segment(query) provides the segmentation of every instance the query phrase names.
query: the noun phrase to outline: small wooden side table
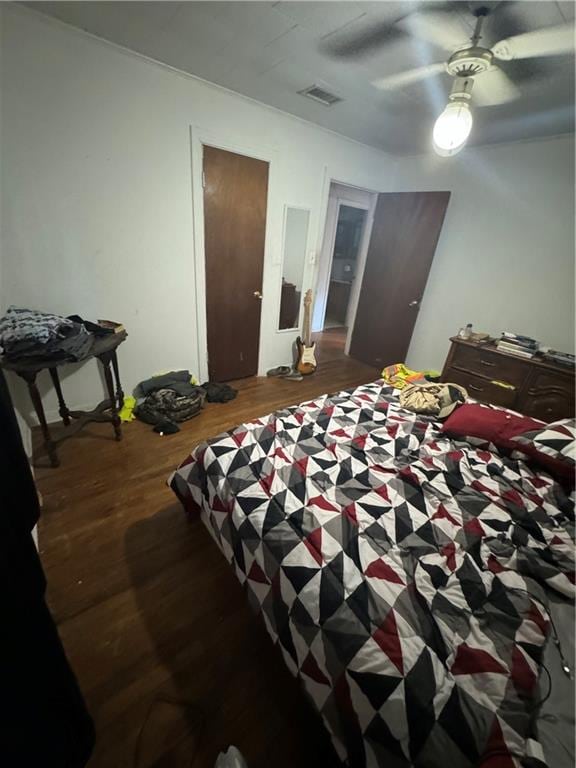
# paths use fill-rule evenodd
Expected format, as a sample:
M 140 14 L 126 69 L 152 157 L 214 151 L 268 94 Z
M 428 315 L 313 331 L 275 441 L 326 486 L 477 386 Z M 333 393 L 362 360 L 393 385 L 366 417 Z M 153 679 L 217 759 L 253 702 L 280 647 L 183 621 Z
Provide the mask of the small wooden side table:
M 78 432 L 88 422 L 108 422 L 112 423 L 116 440 L 122 440 L 121 422 L 117 412 L 122 408 L 124 397 L 120 381 L 117 354 L 117 348 L 127 337 L 126 330 L 119 333 L 94 337 L 94 342 L 89 356 L 83 359 L 97 358 L 102 366 L 108 397 L 91 411 L 70 411 L 65 402 L 57 369 L 70 361 L 54 361 L 30 358 L 20 361 L 0 360 L 0 366 L 4 369 L 14 372 L 26 382 L 43 435 L 45 447 L 52 467 L 58 467 L 60 463 L 56 448 L 57 444 Z M 57 438 L 52 438 L 46 419 L 41 397 L 36 384 L 36 376 L 47 368 L 49 372 L 58 398 L 59 412 L 66 430 Z

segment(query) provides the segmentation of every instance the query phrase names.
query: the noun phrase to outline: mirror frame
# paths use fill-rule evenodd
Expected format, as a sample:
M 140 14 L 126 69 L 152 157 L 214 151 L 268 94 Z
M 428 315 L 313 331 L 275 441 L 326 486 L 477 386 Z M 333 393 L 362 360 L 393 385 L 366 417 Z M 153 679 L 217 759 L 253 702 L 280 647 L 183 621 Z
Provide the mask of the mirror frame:
M 309 252 L 310 230 L 310 223 L 312 211 L 308 206 L 285 204 L 283 214 L 282 237 L 282 255 L 279 263 L 280 269 L 280 288 L 278 296 L 276 327 L 276 333 L 295 333 L 300 331 L 303 319 L 304 279 L 306 273 L 307 261 L 307 257 Z M 285 258 L 286 240 L 286 232 L 288 213 L 289 208 L 308 212 L 308 223 L 306 237 L 306 243 L 302 271 L 302 283 L 298 311 L 297 324 L 290 328 L 278 328 L 280 316 L 280 311 L 282 291 L 282 282 Z

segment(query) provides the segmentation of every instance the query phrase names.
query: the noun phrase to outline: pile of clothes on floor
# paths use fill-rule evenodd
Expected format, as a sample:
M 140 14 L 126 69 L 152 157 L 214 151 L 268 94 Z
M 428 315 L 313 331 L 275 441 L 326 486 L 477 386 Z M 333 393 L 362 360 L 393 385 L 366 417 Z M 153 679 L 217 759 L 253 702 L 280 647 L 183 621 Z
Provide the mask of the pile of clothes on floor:
M 47 360 L 58 362 L 68 361 L 73 362 L 79 361 L 89 356 L 95 338 L 86 328 L 80 317 L 68 318 L 44 312 L 11 306 L 0 320 L 0 344 L 3 358 L 9 362 Z
M 154 376 L 140 383 L 135 389 L 136 401 L 134 413 L 141 420 L 154 426 L 154 430 L 161 434 L 171 434 L 180 430 L 177 424 L 190 419 L 199 414 L 205 402 L 228 402 L 236 397 L 237 391 L 228 385 L 208 382 L 200 387 L 187 369 Z

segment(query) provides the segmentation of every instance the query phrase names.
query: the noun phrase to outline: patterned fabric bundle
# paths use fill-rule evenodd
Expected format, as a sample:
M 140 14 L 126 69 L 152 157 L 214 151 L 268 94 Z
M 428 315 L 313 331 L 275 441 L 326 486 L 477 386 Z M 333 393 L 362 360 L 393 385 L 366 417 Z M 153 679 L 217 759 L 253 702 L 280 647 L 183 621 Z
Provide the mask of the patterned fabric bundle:
M 44 358 L 65 359 L 73 361 L 81 360 L 88 355 L 94 339 L 81 324 L 57 315 L 11 306 L 0 320 L 0 344 L 7 359 L 14 360 L 25 358 Z
M 203 407 L 206 392 L 200 387 L 196 387 L 192 395 L 180 395 L 172 389 L 160 389 L 149 394 L 144 401 L 136 407 L 135 414 L 143 421 L 150 424 L 157 424 L 166 419 L 176 422 L 183 422 L 197 415 Z
M 544 756 L 537 740 L 538 678 L 550 627 L 546 591 L 574 597 L 574 505 L 549 475 L 534 472 L 527 463 L 447 438 L 433 419 L 401 409 L 394 391 L 378 382 L 333 396 L 326 396 L 255 420 L 198 446 L 171 478 L 171 486 L 189 511 L 197 510 L 263 617 L 268 631 L 279 645 L 289 668 L 299 676 L 323 718 L 341 759 L 353 768 L 427 768 L 431 766 L 511 768 L 544 766 Z

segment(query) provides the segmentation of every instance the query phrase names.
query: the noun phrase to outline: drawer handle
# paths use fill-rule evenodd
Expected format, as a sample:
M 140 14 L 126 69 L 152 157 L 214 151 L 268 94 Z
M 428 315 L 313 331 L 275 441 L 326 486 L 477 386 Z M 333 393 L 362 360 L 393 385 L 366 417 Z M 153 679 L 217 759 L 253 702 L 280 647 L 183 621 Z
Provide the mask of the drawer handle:
M 493 362 L 486 361 L 481 359 L 480 362 L 480 364 L 485 366 L 488 367 L 495 367 L 496 364 Z
M 473 391 L 478 392 L 483 392 L 484 390 L 484 388 L 476 386 L 472 384 L 468 384 L 468 388 Z

